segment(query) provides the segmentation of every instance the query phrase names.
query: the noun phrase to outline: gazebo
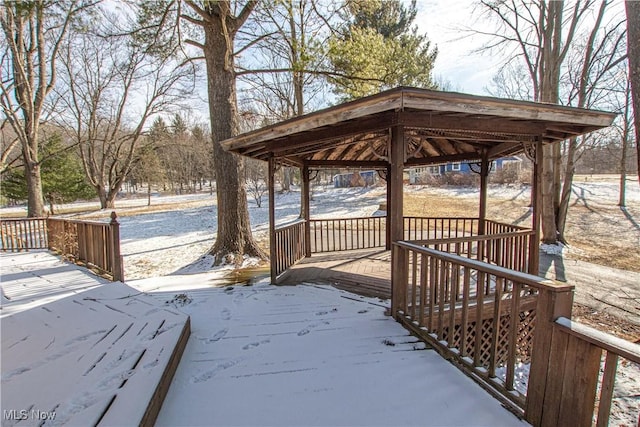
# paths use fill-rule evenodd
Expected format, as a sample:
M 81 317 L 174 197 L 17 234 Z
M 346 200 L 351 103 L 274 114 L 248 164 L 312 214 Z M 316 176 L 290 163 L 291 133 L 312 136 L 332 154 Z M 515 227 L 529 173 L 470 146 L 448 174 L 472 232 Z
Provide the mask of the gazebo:
M 405 87 L 397 88 L 288 120 L 231 138 L 222 142 L 224 148 L 237 154 L 269 162 L 270 240 L 272 266 L 271 275 L 273 283 L 293 263 L 312 254 L 311 219 L 309 215 L 309 184 L 310 170 L 324 168 L 353 168 L 382 170 L 387 183 L 386 247 L 406 237 L 408 224 L 403 215 L 403 172 L 405 168 L 455 162 L 477 162 L 481 183 L 477 229 L 473 232 L 481 236 L 487 233 L 486 205 L 487 201 L 487 178 L 491 161 L 501 157 L 524 152 L 533 162 L 532 221 L 533 238 L 529 239 L 528 273 L 537 274 L 539 238 L 541 159 L 543 145 L 555 143 L 609 126 L 616 115 L 611 113 L 546 104 Z M 287 243 L 285 236 L 279 236 L 275 226 L 274 199 L 274 173 L 282 164 L 301 168 L 303 220 L 298 226 L 301 230 L 286 232 L 294 240 Z
M 585 388 L 575 378 L 575 372 L 587 372 L 594 397 L 598 366 L 565 366 L 557 357 L 577 359 L 580 350 L 555 352 L 559 332 L 553 322 L 561 316 L 570 318 L 574 286 L 538 278 L 543 147 L 611 125 L 616 114 L 556 105 L 405 87 L 398 88 L 291 119 L 222 141 L 225 150 L 268 162 L 271 278 L 275 284 L 293 265 L 329 245 L 333 251 L 377 247 L 391 249 L 391 316 L 454 363 L 534 425 L 562 423 L 562 416 L 583 415 L 585 425 L 590 425 L 594 400 L 581 398 Z M 474 162 L 480 175 L 480 198 L 477 218 L 433 218 L 405 217 L 403 211 L 403 172 L 405 168 L 440 164 L 450 162 Z M 387 217 L 326 220 L 310 219 L 310 171 L 325 168 L 345 168 L 379 170 L 387 183 Z M 488 174 L 492 160 L 523 152 L 533 163 L 531 200 L 532 218 L 531 229 L 486 219 Z M 302 220 L 286 226 L 276 227 L 274 175 L 281 165 L 300 167 L 302 180 Z M 516 367 L 522 363 L 531 365 L 526 396 L 516 391 Z M 558 401 L 562 397 L 562 404 L 549 406 L 547 402 Z

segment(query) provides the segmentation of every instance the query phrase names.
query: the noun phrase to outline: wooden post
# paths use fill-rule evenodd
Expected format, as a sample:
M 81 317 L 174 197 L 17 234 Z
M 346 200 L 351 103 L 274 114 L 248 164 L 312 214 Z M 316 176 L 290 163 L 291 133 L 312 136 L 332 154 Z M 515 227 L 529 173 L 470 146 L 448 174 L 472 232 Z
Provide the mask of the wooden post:
M 393 244 L 391 253 L 392 263 L 392 278 L 391 301 L 391 315 L 395 320 L 399 320 L 398 310 L 404 310 L 406 306 L 406 291 L 408 283 L 409 274 L 408 265 L 408 251 L 404 248 Z
M 529 242 L 529 258 L 528 273 L 537 276 L 539 275 L 539 257 L 540 235 L 541 198 L 541 189 L 543 153 L 542 146 L 542 141 L 537 141 L 535 147 L 535 155 L 533 163 L 533 170 L 531 194 L 532 226 L 534 233 Z
M 388 188 L 387 221 L 387 225 L 389 240 L 391 244 L 404 239 L 403 215 L 403 176 L 405 156 L 405 150 L 404 127 L 400 126 L 396 126 L 391 129 L 391 138 L 389 150 L 390 158 L 389 174 L 387 184 Z M 401 301 L 398 300 L 401 290 L 406 284 L 403 280 L 403 267 L 404 263 L 403 259 L 398 259 L 400 254 L 404 252 L 397 249 L 391 252 L 392 273 L 391 271 L 392 316 L 397 319 L 397 310 Z
M 389 164 L 386 169 L 386 216 L 385 239 L 386 242 L 385 247 L 386 250 L 391 250 L 392 248 L 390 232 L 391 228 L 390 226 L 391 222 L 390 210 L 391 202 L 391 185 L 390 181 L 391 171 L 391 167 Z
M 304 247 L 305 257 L 311 257 L 311 244 L 310 221 L 310 173 L 308 165 L 304 165 L 301 169 L 302 181 L 302 198 L 301 202 L 302 206 L 302 217 L 305 221 L 304 228 Z
M 489 164 L 488 153 L 486 149 L 482 151 L 481 163 L 480 184 L 479 216 L 478 233 L 480 235 L 485 235 L 486 231 L 486 224 L 485 224 L 487 208 L 487 190 L 489 170 Z
M 275 240 L 275 165 L 275 158 L 270 157 L 268 161 L 268 191 L 269 213 L 269 238 L 270 260 L 270 267 L 271 283 L 276 284 L 277 275 L 276 266 L 276 260 L 277 258 Z
M 124 269 L 123 260 L 120 249 L 120 241 L 119 224 L 117 220 L 117 216 L 115 211 L 111 211 L 110 229 L 111 233 L 111 254 L 113 265 L 113 281 L 117 281 L 124 282 Z
M 554 329 L 554 322 L 559 317 L 571 318 L 573 299 L 573 286 L 566 286 L 559 289 L 550 287 L 540 288 L 536 308 L 536 323 L 532 348 L 531 364 L 525 409 L 525 420 L 535 426 L 542 426 L 544 412 L 550 409 L 549 399 L 554 397 L 554 393 L 552 389 L 557 382 L 553 377 L 558 371 L 550 368 L 554 365 L 563 363 L 564 354 L 561 347 L 566 346 L 566 335 Z M 559 392 L 555 397 L 556 399 L 563 393 Z

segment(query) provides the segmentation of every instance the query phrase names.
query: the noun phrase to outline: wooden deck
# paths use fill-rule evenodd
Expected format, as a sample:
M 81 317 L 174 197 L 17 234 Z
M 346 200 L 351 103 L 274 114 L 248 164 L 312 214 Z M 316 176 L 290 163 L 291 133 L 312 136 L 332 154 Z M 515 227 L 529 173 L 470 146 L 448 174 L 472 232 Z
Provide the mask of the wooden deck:
M 368 297 L 377 297 L 381 299 L 389 299 L 391 295 L 391 274 L 390 251 L 378 248 L 314 254 L 309 258 L 305 258 L 290 268 L 284 275 L 280 284 L 289 285 L 303 283 L 328 283 L 337 288 Z
M 42 425 L 44 421 L 58 425 L 153 425 L 190 334 L 190 320 L 188 316 L 120 282 L 108 282 L 81 268 L 61 261 L 45 251 L 2 255 L 2 391 L 3 425 Z

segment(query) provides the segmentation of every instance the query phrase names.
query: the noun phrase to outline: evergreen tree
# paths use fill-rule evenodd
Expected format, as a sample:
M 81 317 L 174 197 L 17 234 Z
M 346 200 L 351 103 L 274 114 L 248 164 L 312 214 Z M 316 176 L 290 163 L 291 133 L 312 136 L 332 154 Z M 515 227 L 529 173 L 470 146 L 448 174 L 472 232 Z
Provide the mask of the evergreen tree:
M 62 139 L 58 133 L 41 143 L 39 155 L 41 159 L 41 174 L 44 198 L 49 204 L 51 213 L 54 213 L 54 203 L 66 203 L 81 199 L 87 199 L 95 196 L 94 190 L 87 182 L 78 158 L 72 151 L 63 147 Z M 3 195 L 15 200 L 23 200 L 28 197 L 27 182 L 24 175 L 24 168 L 12 170 L 3 180 Z
M 354 99 L 397 86 L 412 86 L 426 88 L 435 88 L 432 72 L 437 53 L 437 49 L 432 49 L 426 35 L 419 34 L 416 27 L 411 27 L 417 13 L 415 0 L 407 8 L 398 0 L 347 0 L 344 18 L 347 22 L 341 34 L 333 37 L 329 43 L 329 59 L 331 63 L 333 75 L 330 80 L 334 87 L 334 92 L 344 100 Z

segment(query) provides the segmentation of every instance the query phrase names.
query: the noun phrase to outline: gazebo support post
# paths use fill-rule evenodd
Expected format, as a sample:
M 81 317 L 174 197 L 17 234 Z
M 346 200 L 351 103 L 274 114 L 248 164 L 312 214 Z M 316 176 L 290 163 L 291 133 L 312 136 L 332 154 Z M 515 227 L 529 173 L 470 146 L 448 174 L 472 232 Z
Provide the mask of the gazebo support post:
M 391 171 L 391 167 L 389 164 L 386 168 L 386 220 L 385 237 L 386 241 L 385 248 L 387 250 L 391 250 L 392 246 L 391 241 L 390 229 L 391 219 L 390 209 L 391 203 L 391 185 L 390 181 Z
M 304 165 L 301 169 L 301 178 L 302 187 L 301 196 L 302 198 L 301 203 L 302 219 L 305 220 L 304 229 L 305 258 L 311 256 L 311 244 L 310 221 L 310 173 L 308 165 Z
M 277 259 L 275 239 L 275 175 L 276 167 L 274 158 L 270 157 L 268 161 L 268 190 L 269 212 L 269 237 L 270 259 L 270 271 L 271 283 L 276 285 L 277 274 L 276 265 Z
M 489 170 L 489 164 L 488 154 L 487 150 L 483 150 L 481 158 L 480 185 L 479 215 L 478 235 L 486 235 L 486 224 L 485 224 L 487 209 L 487 190 Z
M 533 163 L 531 198 L 532 222 L 532 227 L 534 234 L 531 238 L 529 244 L 529 260 L 528 273 L 537 276 L 539 273 L 539 257 L 540 235 L 541 198 L 541 189 L 543 153 L 542 141 L 538 140 L 535 145 L 535 155 Z
M 403 239 L 404 235 L 403 226 L 403 177 L 405 157 L 406 152 L 405 147 L 404 126 L 396 126 L 391 128 L 391 144 L 389 152 L 390 172 L 387 183 L 388 189 L 388 203 L 387 207 L 388 217 L 387 229 L 389 230 L 389 236 L 392 244 Z M 392 274 L 391 283 L 391 293 L 392 297 L 391 306 L 391 315 L 398 321 L 398 310 L 406 305 L 402 300 L 404 293 L 398 291 L 407 284 L 397 283 L 398 279 L 404 276 L 402 274 Z M 407 268 L 406 263 L 406 257 L 398 255 L 402 251 L 392 250 L 391 256 L 392 272 L 397 273 Z

